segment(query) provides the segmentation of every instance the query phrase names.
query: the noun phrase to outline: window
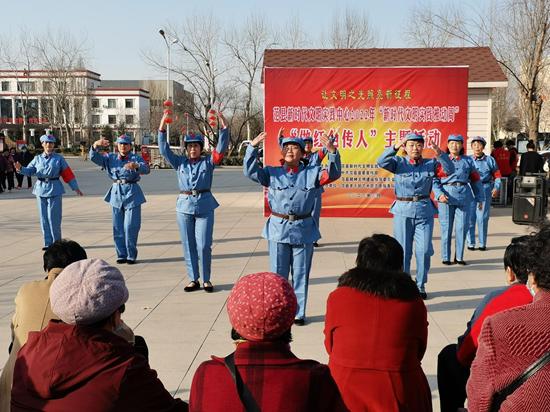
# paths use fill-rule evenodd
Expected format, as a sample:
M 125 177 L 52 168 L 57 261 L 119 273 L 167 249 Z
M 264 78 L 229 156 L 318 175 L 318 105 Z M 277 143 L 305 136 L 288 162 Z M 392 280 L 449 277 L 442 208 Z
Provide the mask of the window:
M 1 91 L 10 91 L 10 82 L 8 81 L 2 81 L 1 84 Z
M 134 99 L 125 99 L 125 108 L 133 108 L 134 106 Z
M 92 99 L 91 100 L 91 107 L 94 109 L 100 108 L 99 107 L 100 102 L 99 99 L 94 98 Z
M 109 115 L 108 118 L 108 124 L 113 125 L 115 125 L 117 120 L 116 119 L 116 115 Z
M 110 108 L 116 108 L 116 99 L 108 99 L 108 102 L 107 107 Z
M 95 125 L 99 125 L 101 123 L 100 116 L 101 115 L 92 115 L 92 124 Z
M 126 115 L 125 118 L 125 123 L 129 125 L 133 125 L 134 123 L 134 116 L 132 115 Z
M 43 81 L 42 84 L 42 88 L 44 92 L 50 92 L 51 90 L 51 82 L 49 81 Z
M 31 82 L 25 81 L 23 82 L 18 82 L 17 85 L 17 89 L 18 91 L 27 92 L 33 92 L 36 90 L 36 86 L 35 82 Z

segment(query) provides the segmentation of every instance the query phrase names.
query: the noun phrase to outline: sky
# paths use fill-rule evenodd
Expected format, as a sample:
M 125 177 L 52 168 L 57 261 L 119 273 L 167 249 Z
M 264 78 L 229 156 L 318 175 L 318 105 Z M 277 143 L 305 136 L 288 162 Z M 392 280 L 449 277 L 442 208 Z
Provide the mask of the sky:
M 303 25 L 303 29 L 313 37 L 317 37 L 324 27 L 329 27 L 334 13 L 347 7 L 367 11 L 378 32 L 383 45 L 389 47 L 407 47 L 402 37 L 402 26 L 407 23 L 407 15 L 414 0 L 365 0 L 361 1 L 295 0 L 258 1 L 244 0 L 219 1 L 207 0 L 196 1 L 180 0 L 96 0 L 91 2 L 79 0 L 26 0 L 23 7 L 16 1 L 0 0 L 3 18 L 0 27 L 0 37 L 13 36 L 23 30 L 39 32 L 43 30 L 60 28 L 71 33 L 78 39 L 86 38 L 88 48 L 88 69 L 100 73 L 102 79 L 164 79 L 165 74 L 151 67 L 143 60 L 142 53 L 150 51 L 164 53 L 166 45 L 157 31 L 167 24 L 177 25 L 188 17 L 210 11 L 218 18 L 223 20 L 223 28 L 237 25 L 253 12 L 265 15 L 269 22 L 274 25 L 283 26 L 291 16 L 298 15 Z

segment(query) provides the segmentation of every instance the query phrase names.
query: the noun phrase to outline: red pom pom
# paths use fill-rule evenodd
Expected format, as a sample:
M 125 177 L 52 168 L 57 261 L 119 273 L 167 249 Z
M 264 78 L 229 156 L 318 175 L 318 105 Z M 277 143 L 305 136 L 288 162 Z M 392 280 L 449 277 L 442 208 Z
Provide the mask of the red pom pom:
M 169 107 L 173 106 L 173 105 L 172 101 L 168 100 L 165 100 L 163 103 L 164 107 Z
M 166 118 L 165 121 L 165 123 L 169 124 L 173 122 L 172 118 Z
M 173 111 L 172 113 L 172 110 L 168 109 L 165 109 L 164 112 L 164 114 L 168 115 L 172 115 Z

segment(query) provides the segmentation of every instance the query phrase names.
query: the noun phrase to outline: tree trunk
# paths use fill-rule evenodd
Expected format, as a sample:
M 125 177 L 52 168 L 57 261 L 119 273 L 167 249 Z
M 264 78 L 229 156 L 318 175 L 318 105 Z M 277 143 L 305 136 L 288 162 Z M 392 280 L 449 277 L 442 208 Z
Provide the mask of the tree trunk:
M 540 117 L 542 102 L 539 98 L 538 100 L 534 101 L 530 101 L 528 107 L 528 123 L 527 125 L 528 129 L 529 139 L 533 141 L 538 148 L 538 130 L 540 121 Z

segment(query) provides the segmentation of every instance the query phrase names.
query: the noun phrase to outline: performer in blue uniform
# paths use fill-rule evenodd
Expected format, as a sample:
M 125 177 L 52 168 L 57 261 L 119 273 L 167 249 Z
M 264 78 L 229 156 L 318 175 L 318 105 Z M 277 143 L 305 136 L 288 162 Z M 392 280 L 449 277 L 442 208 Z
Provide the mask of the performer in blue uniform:
M 22 167 L 18 161 L 15 164 L 16 171 L 22 175 L 27 176 L 37 176 L 37 181 L 33 188 L 33 193 L 37 198 L 40 217 L 41 227 L 44 239 L 44 246 L 43 250 L 46 250 L 53 242 L 62 238 L 61 230 L 62 210 L 62 196 L 65 190 L 59 179 L 61 178 L 80 196 L 84 195 L 79 189 L 78 184 L 73 172 L 62 155 L 55 153 L 55 137 L 52 135 L 44 135 L 40 137 L 40 141 L 44 149 L 43 153 L 34 157 L 27 167 Z
M 149 167 L 142 157 L 132 152 L 132 142 L 131 137 L 125 134 L 118 137 L 116 141 L 118 153 L 110 153 L 103 155 L 98 152 L 98 147 L 104 147 L 109 145 L 109 141 L 101 139 L 93 143 L 90 149 L 89 156 L 92 161 L 106 171 L 107 175 L 112 181 L 112 185 L 109 189 L 104 199 L 112 208 L 113 234 L 118 263 L 134 264 L 137 259 L 137 244 L 138 236 L 141 225 L 141 205 L 146 201 L 143 193 L 138 183 L 142 175 L 150 173 Z
M 433 181 L 436 176 L 446 173 L 450 174 L 454 172 L 454 167 L 447 154 L 443 153 L 436 144 L 431 142 L 437 155 L 437 159 L 423 159 L 422 154 L 424 147 L 424 137 L 415 133 L 409 133 L 399 143 L 386 149 L 378 160 L 377 165 L 395 174 L 395 189 L 396 199 L 389 210 L 394 216 L 393 220 L 394 236 L 404 249 L 404 260 L 403 267 L 405 272 L 410 273 L 410 264 L 414 245 L 416 260 L 416 283 L 423 299 L 427 298 L 425 287 L 427 281 L 432 256 L 434 252 L 432 242 L 434 219 L 437 210 L 430 197 Z M 395 156 L 403 145 L 407 156 Z
M 306 165 L 312 164 L 311 165 L 321 166 L 323 160 L 326 155 L 326 149 L 323 148 L 314 152 L 312 151 L 313 147 L 313 138 L 308 136 L 308 137 L 303 138 L 304 144 L 304 153 L 303 160 Z M 324 188 L 322 186 L 318 189 L 313 211 L 313 218 L 316 223 L 318 228 L 320 229 L 320 216 L 322 204 L 322 193 L 324 192 Z M 314 247 L 318 247 L 319 245 L 316 241 L 313 244 Z
M 170 163 L 176 172 L 180 191 L 176 206 L 178 223 L 186 261 L 187 273 L 191 282 L 183 289 L 188 292 L 200 289 L 199 277 L 202 272 L 204 291 L 213 292 L 213 286 L 210 279 L 211 275 L 211 252 L 213 237 L 214 211 L 219 205 L 211 192 L 214 168 L 220 164 L 229 144 L 229 132 L 225 118 L 219 113 L 221 127 L 217 145 L 211 155 L 203 155 L 204 143 L 204 137 L 198 134 L 188 134 L 183 137 L 187 155 L 178 155 L 173 153 L 168 142 L 165 129 L 165 115 L 161 120 L 158 136 L 159 153 Z
M 339 154 L 331 141 L 323 136 L 322 140 L 328 152 L 328 164 L 326 169 L 322 169 L 319 165 L 305 164 L 301 162 L 304 152 L 304 143 L 301 138 L 289 137 L 280 139 L 280 143 L 284 164 L 277 167 L 268 166 L 260 167 L 257 158 L 258 144 L 266 139 L 266 132 L 261 132 L 247 148 L 244 160 L 244 174 L 252 180 L 268 188 L 268 201 L 271 212 L 261 235 L 269 241 L 270 270 L 288 279 L 290 271 L 292 272 L 293 284 L 298 303 L 295 323 L 302 326 L 305 322 L 306 302 L 313 250 L 313 245 L 320 237 L 319 229 L 313 218 L 312 214 L 318 191 L 320 187 L 339 178 L 341 174 L 341 163 Z
M 467 265 L 463 258 L 464 248 L 469 222 L 469 212 L 471 204 L 474 200 L 473 191 L 477 207 L 481 209 L 484 196 L 479 174 L 476 169 L 472 158 L 463 155 L 463 136 L 451 134 L 448 138 L 448 148 L 449 156 L 455 167 L 454 173 L 436 177 L 434 181 L 434 192 L 439 204 L 439 217 L 441 232 L 441 248 L 442 264 L 451 265 L 451 244 L 453 225 L 455 229 L 455 255 L 454 264 Z
M 492 198 L 497 197 L 501 187 L 501 175 L 495 159 L 491 155 L 486 155 L 483 151 L 486 145 L 486 141 L 483 137 L 477 136 L 471 139 L 471 145 L 473 152 L 474 165 L 479 174 L 483 188 L 485 199 L 482 203 L 482 209 L 477 208 L 476 202 L 471 202 L 469 219 L 468 240 L 468 250 L 476 250 L 475 228 L 477 223 L 478 228 L 479 248 L 480 251 L 485 251 L 487 244 L 487 232 Z

